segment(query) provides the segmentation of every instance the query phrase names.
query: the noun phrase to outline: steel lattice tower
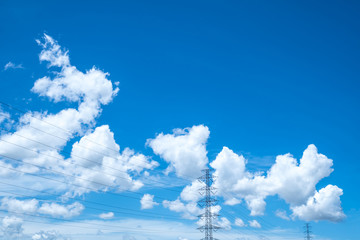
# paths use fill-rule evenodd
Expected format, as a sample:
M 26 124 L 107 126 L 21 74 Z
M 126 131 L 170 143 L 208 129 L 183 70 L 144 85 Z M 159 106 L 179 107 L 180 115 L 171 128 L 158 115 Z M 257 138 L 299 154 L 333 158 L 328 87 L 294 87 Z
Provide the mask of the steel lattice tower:
M 310 240 L 312 239 L 311 235 L 312 231 L 311 233 L 311 227 L 309 223 L 306 223 L 304 227 L 305 231 L 304 229 L 305 236 L 305 240 Z
M 219 227 L 214 225 L 213 222 L 214 219 L 217 218 L 218 214 L 216 214 L 212 213 L 211 208 L 212 206 L 216 205 L 217 201 L 212 195 L 214 195 L 214 187 L 211 186 L 213 182 L 212 171 L 213 170 L 207 169 L 201 171 L 205 174 L 198 179 L 198 180 L 205 184 L 205 186 L 198 190 L 201 192 L 199 193 L 205 197 L 199 201 L 198 200 L 198 205 L 204 209 L 204 213 L 198 216 L 200 220 L 204 220 L 204 225 L 198 228 L 200 231 L 205 233 L 205 237 L 201 239 L 204 240 L 218 240 L 215 238 L 213 238 L 213 232 L 221 228 Z

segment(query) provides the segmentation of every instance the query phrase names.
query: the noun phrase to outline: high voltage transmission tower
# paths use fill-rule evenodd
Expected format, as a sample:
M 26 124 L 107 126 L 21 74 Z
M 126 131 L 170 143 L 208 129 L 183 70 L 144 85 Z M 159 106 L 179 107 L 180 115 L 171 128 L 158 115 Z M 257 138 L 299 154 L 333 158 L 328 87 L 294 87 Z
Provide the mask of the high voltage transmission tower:
M 310 240 L 312 239 L 311 232 L 312 234 L 311 230 L 311 227 L 309 223 L 306 223 L 304 227 L 305 240 Z
M 200 189 L 199 188 L 199 192 L 204 198 L 199 201 L 198 200 L 198 205 L 204 209 L 204 211 L 201 215 L 197 216 L 201 219 L 200 220 L 204 221 L 204 225 L 198 228 L 200 231 L 205 233 L 205 237 L 200 240 L 218 240 L 215 238 L 213 238 L 213 231 L 217 231 L 220 227 L 213 224 L 213 220 L 217 218 L 218 214 L 212 212 L 212 206 L 216 205 L 217 204 L 217 200 L 213 197 L 211 196 L 215 193 L 212 191 L 216 189 L 212 186 L 213 181 L 212 172 L 214 170 L 208 169 L 206 169 L 201 171 L 205 174 L 199 178 L 199 182 L 200 181 L 206 185 Z

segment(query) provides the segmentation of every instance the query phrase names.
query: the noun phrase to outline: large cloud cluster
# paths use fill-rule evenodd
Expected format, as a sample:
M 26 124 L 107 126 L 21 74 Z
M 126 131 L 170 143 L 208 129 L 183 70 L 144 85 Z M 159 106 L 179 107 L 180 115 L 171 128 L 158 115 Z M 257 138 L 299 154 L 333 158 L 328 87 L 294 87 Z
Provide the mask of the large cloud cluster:
M 316 186 L 319 181 L 331 174 L 333 162 L 324 155 L 319 153 L 315 145 L 311 144 L 305 150 L 299 162 L 290 154 L 276 156 L 276 161 L 266 173 L 247 171 L 246 166 L 247 160 L 241 155 L 235 153 L 225 146 L 214 161 L 208 163 L 215 171 L 216 180 L 213 185 L 218 190 L 218 195 L 224 198 L 226 204 L 233 205 L 239 204 L 244 200 L 252 216 L 262 215 L 266 209 L 266 197 L 276 195 L 288 203 L 293 213 L 292 217 L 297 217 L 304 220 L 318 220 L 341 221 L 345 216 L 342 211 L 340 197 L 343 191 L 336 186 L 329 185 L 316 192 Z M 209 131 L 207 127 L 202 125 L 182 130 L 176 129 L 173 134 L 160 134 L 154 139 L 148 140 L 149 146 L 167 162 L 177 172 L 179 177 L 193 176 L 194 178 L 199 176 L 200 169 L 207 165 L 206 150 L 205 145 L 209 136 Z M 191 216 L 187 202 L 194 203 L 201 197 L 196 193 L 200 186 L 198 181 L 194 181 L 189 185 L 185 187 L 177 200 L 172 202 L 165 202 L 165 206 L 174 211 L 183 212 L 185 217 Z M 200 159 L 198 164 L 196 158 Z
M 251 215 L 262 215 L 265 209 L 266 204 L 265 200 L 267 196 L 277 195 L 288 203 L 293 211 L 293 216 L 306 220 L 322 220 L 339 221 L 343 219 L 344 215 L 341 208 L 340 196 L 343 191 L 337 187 L 329 185 L 316 193 L 316 185 L 322 179 L 330 175 L 332 171 L 332 160 L 319 153 L 315 145 L 309 145 L 304 152 L 302 157 L 299 162 L 289 154 L 276 156 L 275 164 L 267 171 L 266 175 L 259 173 L 251 173 L 245 170 L 246 161 L 244 157 L 238 155 L 231 150 L 225 147 L 210 165 L 216 170 L 214 174 L 218 177 L 215 182 L 215 186 L 225 198 L 231 198 L 244 199 L 248 207 L 251 211 Z M 312 214 L 306 214 L 306 212 L 312 212 Z
M 39 59 L 48 63 L 48 67 L 53 69 L 48 75 L 35 81 L 32 92 L 55 103 L 62 102 L 67 102 L 66 106 L 71 106 L 56 113 L 42 112 L 27 112 L 21 116 L 16 123 L 8 112 L 0 108 L 0 123 L 3 128 L 16 130 L 12 133 L 1 130 L 0 139 L 0 181 L 7 182 L 10 177 L 15 185 L 34 188 L 41 191 L 50 191 L 64 195 L 62 201 L 67 201 L 73 196 L 79 196 L 92 191 L 115 191 L 136 190 L 142 187 L 143 183 L 135 178 L 140 177 L 144 171 L 155 168 L 159 164 L 146 156 L 127 148 L 121 150 L 119 145 L 115 141 L 113 133 L 108 125 L 96 126 L 96 121 L 102 111 L 102 106 L 110 103 L 117 94 L 119 89 L 108 78 L 109 74 L 94 67 L 86 72 L 81 71 L 71 64 L 68 53 L 52 38 L 45 34 L 42 40 L 37 41 L 42 48 Z M 3 197 L 0 201 L 0 208 L 10 213 L 35 215 L 48 217 L 65 218 L 76 217 L 82 213 L 84 206 L 78 202 L 68 203 L 64 202 L 60 203 L 38 199 L 36 193 L 30 192 L 34 196 L 27 199 L 17 199 L 13 197 L 6 197 L 7 193 L 2 193 Z M 3 234 L 6 239 L 24 237 L 22 231 L 22 219 L 13 217 L 5 217 L 3 221 Z M 38 232 L 31 239 L 66 239 L 55 232 Z M 10 185 L 3 185 L 2 190 L 11 189 Z M 30 174 L 35 174 L 41 178 L 34 177 Z M 17 191 L 26 191 L 17 187 Z M 56 181 L 47 180 L 50 178 Z
M 129 189 L 134 190 L 139 189 L 143 184 L 138 180 L 133 180 L 132 173 L 139 174 L 145 169 L 151 169 L 157 166 L 157 162 L 149 160 L 145 155 L 135 153 L 132 149 L 125 148 L 121 153 L 120 148 L 116 143 L 113 134 L 110 130 L 109 126 L 105 125 L 93 129 L 97 118 L 102 110 L 102 106 L 111 102 L 118 90 L 108 78 L 108 74 L 93 67 L 92 69 L 84 73 L 71 64 L 68 54 L 53 38 L 45 34 L 42 41 L 38 40 L 38 44 L 43 48 L 39 56 L 40 60 L 48 62 L 48 67 L 56 67 L 60 70 L 53 72 L 52 77 L 48 76 L 38 79 L 33 86 L 32 91 L 55 102 L 65 101 L 78 103 L 78 108 L 66 108 L 57 113 L 53 114 L 46 112 L 29 112 L 20 117 L 15 133 L 8 133 L 0 135 L 0 155 L 5 157 L 0 162 L 3 165 L 9 164 L 7 170 L 2 170 L 2 175 L 9 174 L 20 174 L 10 170 L 14 169 L 34 173 L 39 173 L 51 171 L 63 179 L 62 173 L 73 183 L 67 187 L 68 195 L 80 195 L 90 191 L 104 191 L 116 189 L 120 191 Z M 63 155 L 62 151 L 74 137 L 83 136 L 73 144 L 70 156 Z M 6 161 L 6 156 L 21 161 L 25 164 L 11 164 Z

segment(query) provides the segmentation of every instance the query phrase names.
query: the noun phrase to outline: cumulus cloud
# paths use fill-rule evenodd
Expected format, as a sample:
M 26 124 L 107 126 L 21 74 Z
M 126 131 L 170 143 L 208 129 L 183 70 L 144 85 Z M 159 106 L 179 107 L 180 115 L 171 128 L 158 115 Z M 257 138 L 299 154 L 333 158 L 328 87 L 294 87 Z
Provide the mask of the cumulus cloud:
M 175 212 L 182 213 L 182 217 L 186 219 L 190 219 L 192 220 L 196 219 L 198 215 L 202 212 L 195 202 L 184 203 L 179 199 L 177 199 L 173 201 L 164 200 L 163 202 L 163 206 L 168 209 Z
M 62 235 L 56 231 L 41 231 L 33 235 L 31 239 L 34 240 L 66 240 L 70 239 Z
M 110 212 L 106 213 L 102 213 L 98 216 L 102 219 L 110 219 L 114 218 L 114 213 L 113 212 Z
M 23 233 L 23 229 L 22 225 L 23 221 L 22 219 L 14 216 L 5 216 L 2 221 L 2 226 L 4 239 L 8 239 L 9 240 L 14 239 L 18 239 L 22 237 Z
M 55 203 L 43 203 L 39 209 L 38 210 L 39 213 L 44 214 L 50 215 L 54 217 L 58 217 L 69 218 L 80 215 L 81 212 L 83 211 L 84 207 L 83 205 L 77 202 L 75 202 L 75 203 L 67 205 L 62 205 Z
M 245 227 L 246 225 L 242 219 L 238 218 L 236 218 L 235 221 L 235 225 L 241 227 Z
M 326 203 L 332 206 L 328 211 L 323 207 L 325 200 L 321 197 L 326 193 L 320 190 L 321 194 L 316 192 L 316 186 L 319 181 L 331 174 L 333 161 L 319 152 L 315 145 L 311 144 L 305 150 L 299 162 L 290 153 L 277 156 L 275 162 L 266 173 L 260 172 L 249 172 L 246 168 L 247 160 L 241 155 L 237 154 L 227 147 L 223 147 L 222 151 L 217 156 L 215 160 L 210 163 L 211 167 L 215 169 L 214 175 L 217 177 L 213 185 L 217 190 L 217 195 L 224 197 L 226 205 L 235 205 L 241 203 L 243 199 L 253 216 L 263 215 L 266 207 L 266 197 L 276 195 L 290 205 L 293 215 L 301 219 L 325 219 L 336 222 L 344 216 L 341 207 L 340 196 L 343 190 L 335 191 L 329 191 Z M 207 162 L 206 153 L 206 144 L 209 133 L 208 127 L 201 125 L 183 129 L 175 129 L 173 134 L 160 134 L 154 139 L 148 139 L 147 144 L 169 164 L 169 171 L 174 170 L 178 176 L 182 177 L 192 175 L 198 177 L 201 169 L 205 167 Z M 202 187 L 198 181 L 194 181 L 183 189 L 178 199 L 174 201 L 164 201 L 163 206 L 173 211 L 182 213 L 185 218 L 193 218 L 196 207 L 192 208 L 200 198 L 196 191 Z M 285 212 L 276 211 L 276 215 L 284 219 L 290 219 Z M 317 217 L 309 216 L 309 209 L 313 209 Z M 192 159 L 199 159 L 200 165 L 194 165 Z M 250 223 L 256 227 L 256 221 Z
M 52 77 L 45 77 L 37 80 L 32 89 L 33 92 L 57 102 L 65 100 L 72 102 L 78 102 L 78 108 L 70 108 L 64 109 L 54 115 L 46 112 L 29 112 L 20 117 L 15 134 L 8 133 L 1 135 L 0 149 L 0 154 L 13 158 L 44 165 L 46 168 L 66 169 L 66 163 L 56 149 L 61 149 L 65 147 L 69 140 L 82 133 L 94 125 L 96 117 L 98 117 L 101 111 L 101 105 L 108 104 L 116 94 L 118 89 L 113 87 L 111 81 L 107 78 L 108 74 L 94 68 L 86 73 L 82 73 L 70 64 L 67 52 L 63 51 L 58 43 L 48 35 L 44 35 L 43 42 L 38 41 L 43 48 L 39 60 L 51 62 L 49 66 L 58 66 L 62 68 Z M 44 159 L 44 154 L 48 155 L 57 156 Z
M 5 64 L 4 69 L 5 71 L 9 69 L 22 69 L 25 68 L 21 65 L 23 64 L 15 64 L 12 62 L 7 62 L 9 63 Z
M 5 197 L 1 199 L 1 204 L 0 208 L 12 212 L 17 213 L 38 214 L 38 213 L 55 217 L 69 218 L 80 215 L 85 206 L 77 202 L 67 205 L 63 205 L 55 203 L 47 203 L 49 202 L 40 203 L 38 200 L 34 199 L 19 200 L 14 198 Z
M 177 176 L 185 178 L 196 178 L 201 174 L 201 170 L 205 168 L 208 162 L 206 146 L 206 143 L 210 133 L 209 128 L 203 125 L 198 125 L 190 128 L 180 129 L 174 129 L 172 134 L 167 134 L 161 133 L 154 139 L 148 139 L 146 144 L 153 149 L 154 153 L 158 155 L 170 164 L 168 171 L 174 170 Z
M 182 191 L 180 195 L 182 200 L 189 202 L 194 202 L 198 201 L 202 197 L 199 193 L 199 190 L 204 187 L 204 183 L 201 182 L 197 180 L 196 180 L 191 183 L 191 184 L 186 186 Z
M 241 203 L 241 200 L 233 197 L 234 198 L 226 199 L 224 203 L 226 205 L 233 206 Z
M 227 230 L 231 230 L 231 222 L 226 218 L 225 217 L 221 217 L 221 218 L 216 220 L 215 223 L 218 226 L 222 229 Z
M 215 170 L 216 179 L 214 186 L 218 188 L 219 194 L 225 197 L 226 201 L 234 201 L 244 199 L 253 216 L 264 214 L 266 204 L 265 200 L 267 196 L 277 195 L 288 203 L 293 211 L 296 209 L 300 212 L 296 215 L 303 219 L 305 215 L 300 213 L 301 211 L 296 207 L 304 204 L 312 199 L 315 192 L 317 183 L 322 179 L 330 175 L 332 171 L 332 160 L 319 153 L 315 145 L 309 145 L 305 150 L 302 157 L 299 162 L 290 154 L 280 155 L 276 157 L 276 161 L 267 172 L 266 174 L 260 173 L 251 173 L 246 170 L 246 161 L 244 157 L 237 154 L 225 146 L 213 162 L 209 163 Z M 340 200 L 336 201 L 339 197 L 340 191 L 330 191 L 329 194 L 333 197 L 331 202 L 339 208 L 333 207 L 331 211 L 336 210 L 335 215 L 341 216 Z M 336 219 L 326 213 L 325 208 L 318 208 L 318 214 L 332 221 Z M 307 208 L 304 205 L 303 209 Z
M 126 147 L 120 152 L 120 146 L 115 142 L 114 135 L 111 131 L 109 126 L 105 125 L 95 128 L 97 118 L 101 115 L 103 105 L 109 104 L 118 93 L 118 83 L 114 84 L 109 79 L 109 74 L 94 67 L 84 72 L 77 69 L 70 61 L 69 52 L 60 46 L 57 41 L 45 33 L 43 38 L 37 41 L 42 48 L 39 59 L 48 63 L 48 67 L 54 70 L 51 74 L 36 80 L 31 91 L 56 103 L 63 101 L 70 103 L 75 106 L 63 109 L 57 113 L 41 112 L 28 112 L 19 117 L 17 124 L 13 124 L 14 133 L 1 132 L 0 139 L 0 165 L 5 167 L 0 169 L 0 177 L 7 177 L 11 175 L 16 175 L 11 169 L 34 173 L 45 174 L 57 179 L 72 183 L 62 187 L 65 196 L 81 195 L 93 191 L 114 191 L 137 190 L 143 186 L 142 182 L 136 179 L 145 170 L 153 169 L 158 166 L 157 162 Z M 56 215 L 57 211 L 64 210 L 59 206 L 50 204 L 39 207 L 44 211 L 52 212 Z M 3 113 L 0 119 L 2 124 L 12 118 L 8 113 Z M 73 143 L 70 156 L 63 155 L 63 151 L 69 144 Z M 19 160 L 24 163 L 9 164 L 7 157 Z M 49 186 L 49 181 L 41 181 L 37 179 L 37 185 Z M 58 186 L 48 188 L 52 191 L 59 190 Z M 38 165 L 39 167 L 32 166 L 25 163 Z M 16 174 L 22 178 L 27 175 Z
M 261 228 L 261 226 L 259 222 L 255 220 L 251 220 L 250 222 L 249 220 L 249 226 L 255 228 Z
M 5 209 L 12 212 L 21 213 L 36 213 L 38 209 L 38 204 L 39 204 L 38 200 L 34 199 L 24 200 L 19 200 L 12 198 L 11 198 L 6 197 L 1 200 L 1 209 Z
M 126 148 L 120 153 L 120 146 L 115 142 L 114 135 L 110 130 L 109 125 L 102 125 L 83 137 L 78 142 L 74 142 L 71 154 L 71 162 L 77 165 L 77 167 L 73 168 L 74 175 L 79 176 L 75 181 L 76 185 L 84 187 L 84 188 L 73 186 L 71 190 L 76 196 L 91 191 L 88 189 L 107 191 L 108 187 L 117 188 L 118 191 L 131 190 L 136 190 L 142 187 L 143 183 L 139 180 L 135 180 L 131 177 L 130 173 L 138 174 L 147 169 L 152 169 L 159 165 L 157 162 L 150 159 L 144 155 L 135 153 L 132 149 Z
M 343 190 L 333 185 L 328 185 L 320 190 L 315 192 L 314 196 L 312 196 L 308 199 L 306 203 L 299 206 L 292 207 L 293 212 L 293 216 L 301 219 L 307 221 L 312 221 L 327 220 L 337 222 L 342 220 L 346 217 L 342 210 L 341 205 L 340 196 L 343 195 Z
M 159 205 L 160 204 L 156 202 L 152 199 L 154 199 L 154 195 L 146 194 L 144 194 L 144 195 L 140 201 L 141 205 L 141 209 L 150 209 L 154 207 L 155 205 Z
M 220 186 L 221 184 L 221 188 L 219 190 L 229 189 L 233 188 L 239 179 L 246 177 L 245 166 L 246 162 L 245 158 L 234 153 L 233 151 L 226 147 L 224 147 L 221 152 L 217 155 L 216 159 L 210 165 L 217 171 L 213 174 L 216 176 L 216 184 Z

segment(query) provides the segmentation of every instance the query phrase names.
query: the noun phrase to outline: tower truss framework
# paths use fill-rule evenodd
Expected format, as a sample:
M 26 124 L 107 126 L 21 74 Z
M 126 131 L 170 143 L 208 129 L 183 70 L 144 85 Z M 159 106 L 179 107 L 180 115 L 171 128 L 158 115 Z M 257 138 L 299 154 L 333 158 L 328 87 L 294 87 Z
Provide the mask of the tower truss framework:
M 197 229 L 204 233 L 205 237 L 200 240 L 219 240 L 213 237 L 213 233 L 220 229 L 220 227 L 213 224 L 214 220 L 218 217 L 218 214 L 212 212 L 212 207 L 217 204 L 217 200 L 213 196 L 216 194 L 214 193 L 215 189 L 212 185 L 214 180 L 212 174 L 213 170 L 209 169 L 202 170 L 203 175 L 197 179 L 205 185 L 200 190 L 199 188 L 199 193 L 205 197 L 198 201 L 199 207 L 203 208 L 204 212 L 197 217 L 205 223 Z

